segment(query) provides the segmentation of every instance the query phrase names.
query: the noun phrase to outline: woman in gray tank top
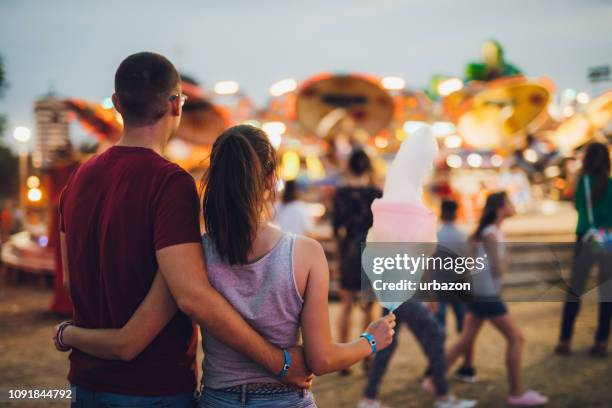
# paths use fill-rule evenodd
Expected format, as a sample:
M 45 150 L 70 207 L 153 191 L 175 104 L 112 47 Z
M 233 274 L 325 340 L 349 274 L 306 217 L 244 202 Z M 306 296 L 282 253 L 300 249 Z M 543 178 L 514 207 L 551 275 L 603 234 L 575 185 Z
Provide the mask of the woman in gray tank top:
M 210 167 L 204 179 L 205 191 L 203 202 L 204 219 L 207 233 L 202 239 L 209 281 L 254 328 L 273 344 L 285 349 L 297 345 L 301 335 L 304 345 L 306 362 L 316 375 L 320 375 L 345 368 L 372 354 L 374 348 L 382 349 L 390 343 L 394 325 L 394 315 L 371 323 L 365 336 L 350 343 L 338 344 L 332 342 L 328 310 L 328 290 L 329 272 L 325 256 L 319 243 L 306 237 L 285 233 L 270 224 L 267 212 L 273 202 L 276 183 L 276 154 L 264 132 L 252 126 L 240 125 L 229 129 L 218 138 L 212 149 Z M 277 377 L 204 332 L 202 334 L 205 358 L 203 365 L 203 391 L 199 403 L 199 407 L 314 407 L 315 403 L 311 392 L 298 390 L 280 383 Z M 371 345 L 368 339 L 376 341 L 376 347 Z
M 309 238 L 284 233 L 270 224 L 267 209 L 272 207 L 276 182 L 276 153 L 262 129 L 240 124 L 227 130 L 213 144 L 209 169 L 204 179 L 203 213 L 207 232 L 202 239 L 209 281 L 255 330 L 270 342 L 285 351 L 285 366 L 280 373 L 271 373 L 202 330 L 204 354 L 202 386 L 198 400 L 199 407 L 290 407 L 316 407 L 312 393 L 280 382 L 292 363 L 287 349 L 299 344 L 301 335 L 307 365 L 317 376 L 346 368 L 391 344 L 396 318 L 392 313 L 372 323 L 364 334 L 350 343 L 334 343 L 331 339 L 328 305 L 329 270 L 323 250 L 319 243 Z M 128 331 L 130 338 L 138 337 L 139 350 L 147 346 L 176 312 L 176 305 L 158 272 L 153 288 L 123 329 L 111 330 L 97 330 L 81 329 L 82 344 L 89 344 L 95 355 L 102 358 L 116 358 L 109 350 L 112 336 Z M 152 292 L 156 285 L 165 289 Z

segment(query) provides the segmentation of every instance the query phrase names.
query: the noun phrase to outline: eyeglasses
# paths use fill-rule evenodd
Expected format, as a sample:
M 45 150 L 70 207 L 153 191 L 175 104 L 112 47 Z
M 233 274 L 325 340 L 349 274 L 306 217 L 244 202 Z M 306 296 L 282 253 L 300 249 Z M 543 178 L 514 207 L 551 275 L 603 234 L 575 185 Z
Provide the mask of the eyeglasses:
M 180 106 L 182 107 L 185 103 L 188 98 L 188 96 L 182 93 L 178 94 L 176 94 L 169 97 L 169 100 L 173 102 L 178 99 L 180 99 Z

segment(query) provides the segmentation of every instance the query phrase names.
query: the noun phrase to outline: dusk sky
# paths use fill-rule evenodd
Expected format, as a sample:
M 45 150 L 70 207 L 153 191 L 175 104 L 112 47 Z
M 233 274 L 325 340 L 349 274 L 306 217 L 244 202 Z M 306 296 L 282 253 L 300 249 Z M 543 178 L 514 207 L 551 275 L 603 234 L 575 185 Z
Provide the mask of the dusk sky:
M 382 76 L 395 75 L 404 77 L 410 87 L 424 87 L 431 76 L 438 73 L 461 76 L 466 62 L 480 59 L 481 43 L 488 38 L 495 38 L 504 46 L 507 59 L 531 76 L 548 75 L 561 89 L 569 87 L 592 92 L 586 78 L 588 66 L 612 64 L 612 0 L 508 0 L 504 1 L 456 0 L 363 0 L 347 1 L 325 0 L 293 1 L 156 1 L 0 0 L 0 53 L 3 57 L 10 87 L 0 102 L 0 111 L 8 116 L 7 134 L 20 124 L 34 128 L 32 102 L 52 88 L 61 96 L 100 100 L 112 94 L 114 70 L 125 56 L 141 50 L 156 51 L 169 57 L 182 72 L 189 74 L 208 86 L 219 80 L 231 79 L 239 81 L 243 90 L 261 104 L 266 100 L 268 87 L 277 80 L 289 77 L 301 80 L 322 71 L 364 72 Z

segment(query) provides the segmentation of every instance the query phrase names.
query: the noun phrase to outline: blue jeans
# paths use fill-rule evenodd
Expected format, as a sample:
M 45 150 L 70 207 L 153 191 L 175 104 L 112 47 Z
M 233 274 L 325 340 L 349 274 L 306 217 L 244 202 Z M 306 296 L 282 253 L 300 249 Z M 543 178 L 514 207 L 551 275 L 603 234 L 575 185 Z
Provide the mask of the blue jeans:
M 262 395 L 250 394 L 244 391 L 241 393 L 232 393 L 205 387 L 198 402 L 198 408 L 301 408 L 317 408 L 313 395 L 311 391 L 305 391 L 303 394 L 299 392 L 286 392 L 268 395 Z
M 150 397 L 125 395 L 103 392 L 92 391 L 76 385 L 71 385 L 72 397 L 71 408 L 130 408 L 134 407 L 143 408 L 195 408 L 195 400 L 193 394 L 184 394 L 155 397 Z
M 612 316 L 612 295 L 605 289 L 611 287 L 612 275 L 612 254 L 598 254 L 594 253 L 591 246 L 584 243 L 580 234 L 575 244 L 569 286 L 563 310 L 560 341 L 569 342 L 572 336 L 575 321 L 579 312 L 582 296 L 592 288 L 587 285 L 593 267 L 598 263 L 599 271 L 598 281 L 599 299 L 599 318 L 595 338 L 595 342 L 607 342 L 610 335 Z
M 422 303 L 414 301 L 406 301 L 394 311 L 397 325 L 392 343 L 386 348 L 376 354 L 368 372 L 368 377 L 363 396 L 372 400 L 377 398 L 381 382 L 397 346 L 397 339 L 401 323 L 406 323 L 419 343 L 429 362 L 433 384 L 437 395 L 446 395 L 448 391 L 448 385 L 446 379 L 446 366 L 444 356 L 444 334 L 442 329 L 431 313 Z M 382 314 L 388 314 L 386 310 Z

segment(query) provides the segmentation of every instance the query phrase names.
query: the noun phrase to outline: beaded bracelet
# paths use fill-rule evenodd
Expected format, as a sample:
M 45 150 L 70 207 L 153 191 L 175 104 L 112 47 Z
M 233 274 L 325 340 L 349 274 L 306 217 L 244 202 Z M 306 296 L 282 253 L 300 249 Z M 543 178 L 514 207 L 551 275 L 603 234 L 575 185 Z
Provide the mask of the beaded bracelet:
M 61 323 L 58 327 L 56 335 L 58 346 L 60 350 L 65 352 L 71 350 L 71 347 L 65 344 L 62 340 L 63 333 L 67 326 L 73 325 L 73 321 L 66 321 Z

